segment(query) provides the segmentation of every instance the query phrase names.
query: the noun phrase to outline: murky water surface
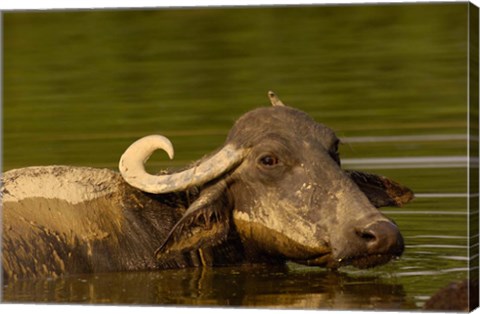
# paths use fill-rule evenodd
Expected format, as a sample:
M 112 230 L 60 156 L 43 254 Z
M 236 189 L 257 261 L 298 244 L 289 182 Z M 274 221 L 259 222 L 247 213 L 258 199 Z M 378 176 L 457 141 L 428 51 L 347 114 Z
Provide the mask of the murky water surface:
M 403 208 L 381 209 L 398 223 L 406 241 L 406 250 L 401 259 L 371 270 L 341 269 L 338 273 L 292 264 L 282 267 L 251 266 L 208 269 L 188 269 L 151 272 L 80 275 L 57 279 L 12 282 L 3 286 L 3 299 L 7 302 L 230 305 L 235 306 L 354 309 L 417 309 L 437 290 L 448 283 L 467 278 L 466 115 L 467 3 L 429 5 L 345 6 L 235 9 L 103 11 L 8 13 L 4 15 L 4 137 L 3 170 L 34 165 L 62 164 L 114 168 L 123 150 L 134 140 L 146 134 L 160 133 L 169 137 L 175 145 L 176 159 L 168 162 L 162 154 L 154 154 L 149 165 L 151 171 L 185 165 L 220 146 L 233 122 L 243 113 L 256 107 L 270 105 L 265 94 L 270 89 L 275 90 L 286 103 L 305 111 L 334 129 L 342 139 L 341 154 L 345 168 L 366 170 L 388 176 L 412 188 L 418 199 Z

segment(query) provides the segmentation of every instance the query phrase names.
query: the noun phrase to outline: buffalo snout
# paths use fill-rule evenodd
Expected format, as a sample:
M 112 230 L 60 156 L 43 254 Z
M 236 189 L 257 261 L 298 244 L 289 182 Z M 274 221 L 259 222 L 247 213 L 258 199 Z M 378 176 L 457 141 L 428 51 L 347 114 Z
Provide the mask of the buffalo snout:
M 368 226 L 356 230 L 357 235 L 362 239 L 366 246 L 368 254 L 385 254 L 393 256 L 399 256 L 403 253 L 404 247 L 404 243 L 403 238 L 397 226 L 393 223 L 389 221 L 379 221 L 369 224 Z
M 337 268 L 341 266 L 352 265 L 359 268 L 368 268 L 384 264 L 393 259 L 399 258 L 402 254 L 404 249 L 404 240 L 396 224 L 386 219 L 380 219 L 372 222 L 361 224 L 356 223 L 356 227 L 350 228 L 350 236 L 347 235 L 347 240 L 342 243 L 336 252 L 332 261 L 326 267 L 333 268 Z

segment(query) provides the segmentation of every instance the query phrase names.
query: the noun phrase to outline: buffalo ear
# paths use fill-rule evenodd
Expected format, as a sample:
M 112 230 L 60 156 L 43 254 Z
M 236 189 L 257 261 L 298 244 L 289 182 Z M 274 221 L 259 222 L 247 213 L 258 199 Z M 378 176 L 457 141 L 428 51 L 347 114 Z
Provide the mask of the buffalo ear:
M 155 258 L 164 260 L 182 253 L 203 248 L 214 246 L 226 240 L 230 226 L 230 219 L 229 202 L 226 190 L 226 183 L 222 180 L 202 190 L 198 199 L 193 202 L 181 218 L 171 230 L 163 244 L 155 251 Z
M 414 194 L 412 190 L 390 179 L 382 176 L 358 171 L 347 170 L 345 171 L 349 176 L 357 185 L 375 207 L 385 207 L 389 206 L 400 207 L 409 202 L 414 198 Z

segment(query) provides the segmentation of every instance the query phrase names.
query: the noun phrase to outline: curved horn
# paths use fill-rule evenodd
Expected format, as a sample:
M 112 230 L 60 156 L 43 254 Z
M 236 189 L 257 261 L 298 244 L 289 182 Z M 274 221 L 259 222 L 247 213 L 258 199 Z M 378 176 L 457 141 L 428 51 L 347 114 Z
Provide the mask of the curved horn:
M 145 192 L 159 194 L 184 190 L 190 187 L 203 184 L 219 176 L 239 163 L 244 158 L 244 150 L 238 149 L 231 144 L 226 144 L 222 149 L 212 156 L 190 168 L 181 172 L 165 175 L 152 175 L 146 172 L 144 165 L 153 152 L 158 149 L 166 151 L 170 158 L 173 158 L 173 148 L 171 143 L 166 137 L 159 135 L 151 135 L 142 138 L 130 145 L 121 157 L 119 164 L 119 169 L 122 176 L 127 183 Z

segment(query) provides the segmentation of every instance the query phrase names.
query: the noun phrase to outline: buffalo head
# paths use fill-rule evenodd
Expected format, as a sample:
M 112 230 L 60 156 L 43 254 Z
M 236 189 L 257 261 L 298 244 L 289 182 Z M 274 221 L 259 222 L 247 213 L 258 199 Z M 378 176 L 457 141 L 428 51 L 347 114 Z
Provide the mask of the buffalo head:
M 173 228 L 161 247 L 155 253 L 161 259 L 173 254 L 215 246 L 230 240 L 232 232 L 240 239 L 245 259 L 251 261 L 290 260 L 305 264 L 335 268 L 351 264 L 361 268 L 379 265 L 401 255 L 404 248 L 403 238 L 396 224 L 382 214 L 375 206 L 398 205 L 409 201 L 414 195 L 411 191 L 383 177 L 341 170 L 338 150 L 339 140 L 331 129 L 315 121 L 305 113 L 284 105 L 271 91 L 269 95 L 273 106 L 254 110 L 241 117 L 232 128 L 223 147 L 216 152 L 196 162 L 186 170 L 171 174 L 151 175 L 145 172 L 144 164 L 155 149 L 164 149 L 172 159 L 173 147 L 167 138 L 157 135 L 141 139 L 130 146 L 120 160 L 120 173 L 129 184 L 148 193 L 161 194 L 199 188 L 200 193 Z

